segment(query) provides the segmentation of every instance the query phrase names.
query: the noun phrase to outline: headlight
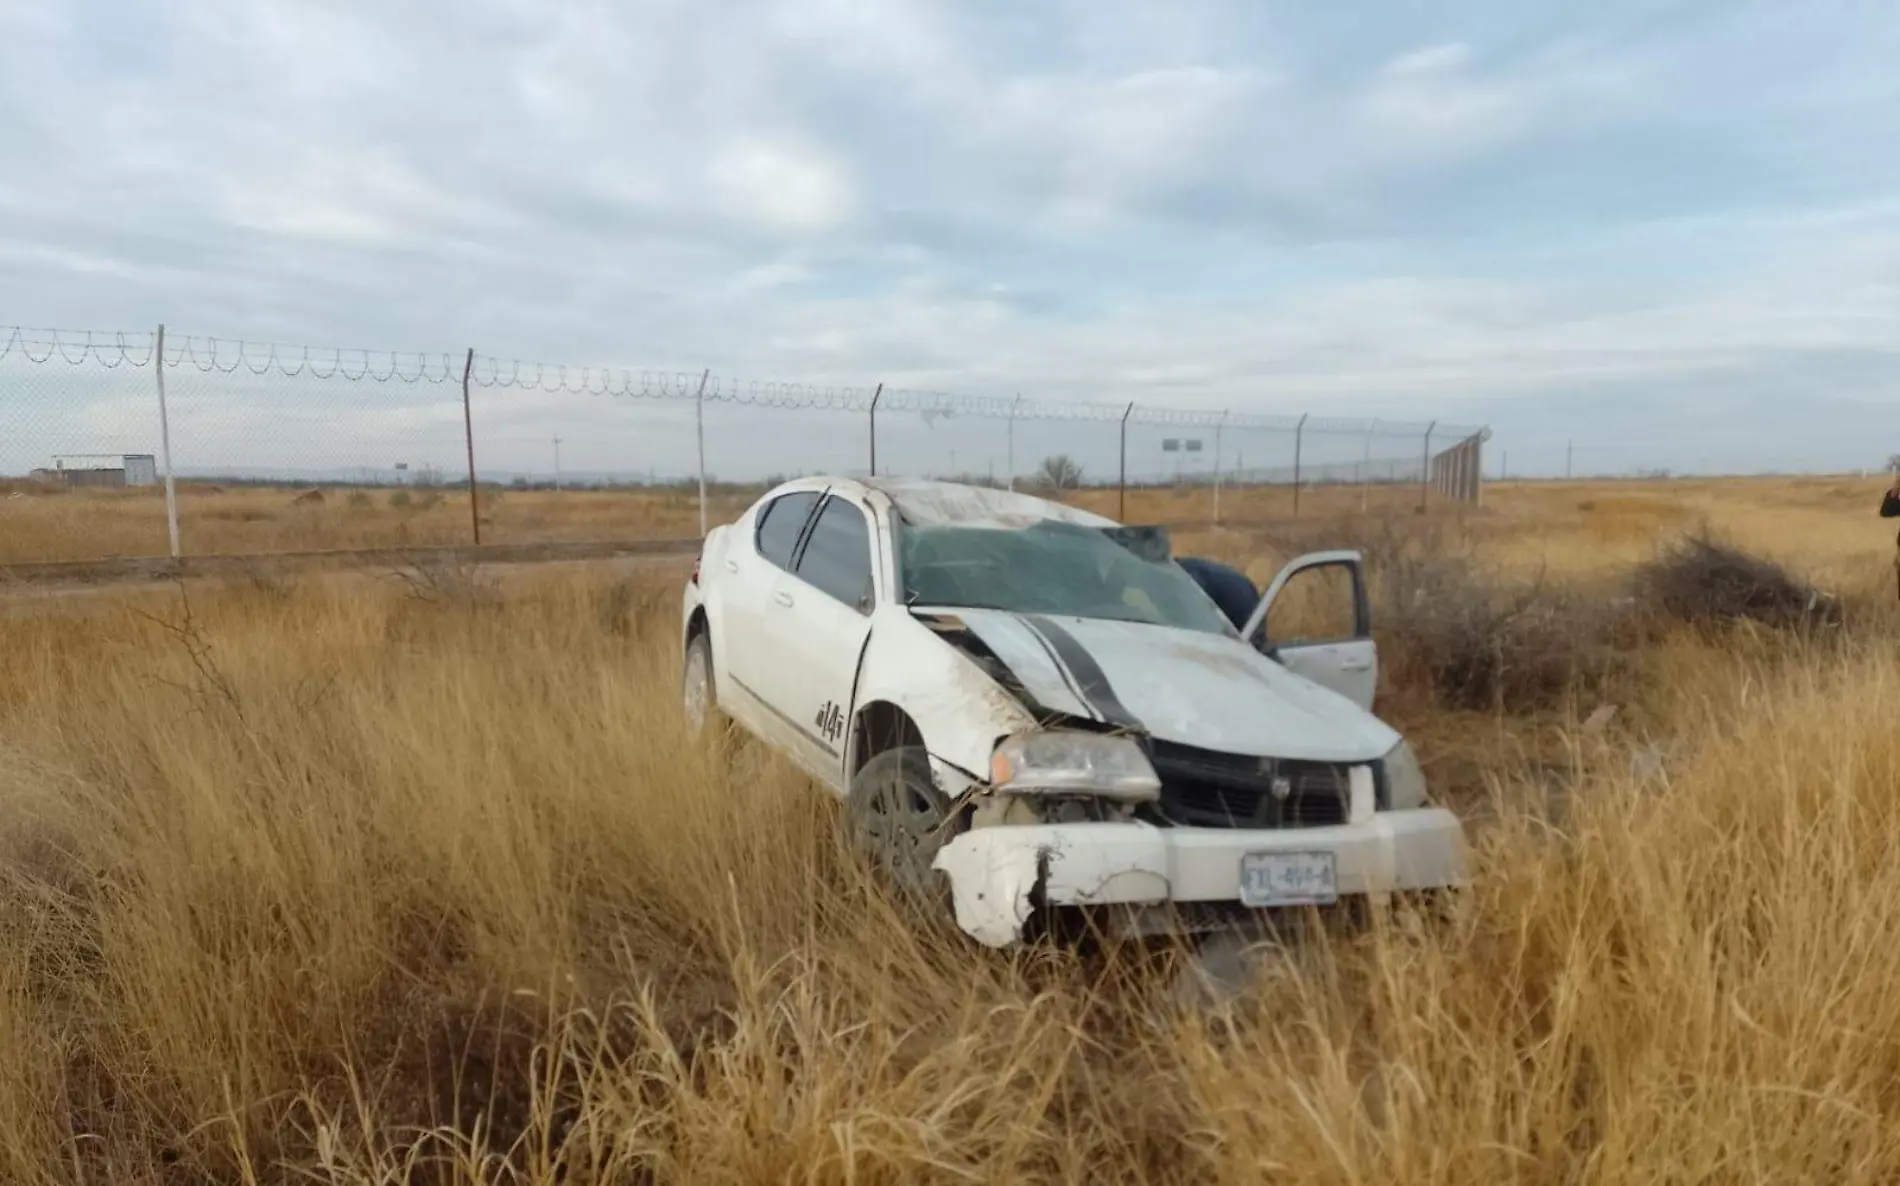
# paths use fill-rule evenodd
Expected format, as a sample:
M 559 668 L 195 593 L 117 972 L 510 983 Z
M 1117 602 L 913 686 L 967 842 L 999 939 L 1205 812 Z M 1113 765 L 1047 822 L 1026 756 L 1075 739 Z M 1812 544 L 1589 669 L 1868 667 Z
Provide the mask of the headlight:
M 1382 758 L 1387 790 L 1387 808 L 1396 810 L 1413 809 L 1425 806 L 1427 799 L 1426 780 L 1419 762 L 1409 743 L 1402 741 Z
M 991 783 L 1000 792 L 1015 794 L 1076 794 L 1126 801 L 1152 801 L 1159 797 L 1160 781 L 1142 749 L 1131 738 L 1074 731 L 1051 730 L 1020 733 L 1004 739 L 992 754 Z

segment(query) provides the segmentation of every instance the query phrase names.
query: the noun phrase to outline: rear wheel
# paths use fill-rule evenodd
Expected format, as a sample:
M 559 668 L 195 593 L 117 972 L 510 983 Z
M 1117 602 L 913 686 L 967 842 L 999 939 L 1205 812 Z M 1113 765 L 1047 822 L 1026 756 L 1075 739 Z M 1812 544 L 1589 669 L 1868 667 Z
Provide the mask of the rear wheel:
M 900 746 L 874 755 L 853 778 L 847 798 L 847 814 L 854 844 L 897 894 L 913 902 L 932 907 L 948 906 L 950 898 L 947 878 L 931 866 L 936 854 L 953 836 L 950 805 L 933 781 L 926 751 L 920 746 Z
M 685 651 L 682 679 L 682 710 L 689 729 L 697 736 L 704 736 L 716 721 L 717 705 L 710 639 L 704 631 L 690 638 Z

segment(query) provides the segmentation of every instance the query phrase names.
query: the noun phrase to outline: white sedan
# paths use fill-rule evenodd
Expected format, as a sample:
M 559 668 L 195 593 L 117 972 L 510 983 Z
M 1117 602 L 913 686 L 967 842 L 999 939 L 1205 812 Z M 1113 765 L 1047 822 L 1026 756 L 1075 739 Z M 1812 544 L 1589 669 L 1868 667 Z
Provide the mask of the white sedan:
M 852 830 L 892 883 L 914 893 L 948 893 L 959 925 L 982 944 L 1009 946 L 1039 912 L 1101 906 L 1123 926 L 1163 931 L 1221 910 L 1324 905 L 1346 896 L 1438 889 L 1463 883 L 1467 856 L 1459 819 L 1428 801 L 1422 771 L 1406 741 L 1370 712 L 1377 667 L 1359 555 L 1348 551 L 1311 554 L 1289 564 L 1238 630 L 1170 554 L 1167 535 L 1022 494 L 934 481 L 810 477 L 777 485 L 733 523 L 709 532 L 683 595 L 684 707 L 695 728 L 723 715 L 788 757 L 845 800 Z M 1268 614 L 1292 581 L 1320 573 L 1337 579 L 1346 602 L 1334 637 L 1267 639 Z

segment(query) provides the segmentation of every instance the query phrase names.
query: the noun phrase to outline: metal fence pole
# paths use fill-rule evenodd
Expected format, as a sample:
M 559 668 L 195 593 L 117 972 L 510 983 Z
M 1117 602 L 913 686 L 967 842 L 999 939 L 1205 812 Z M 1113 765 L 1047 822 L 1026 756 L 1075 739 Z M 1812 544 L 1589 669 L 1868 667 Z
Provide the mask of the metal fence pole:
M 1473 453 L 1471 471 L 1472 500 L 1474 505 L 1481 508 L 1484 504 L 1484 487 L 1485 481 L 1482 456 L 1483 433 L 1473 435 Z
M 705 368 L 696 391 L 695 403 L 697 452 L 698 508 L 700 538 L 704 539 L 708 532 L 707 520 L 708 516 L 706 485 L 706 473 L 704 449 L 703 397 L 710 373 L 710 368 Z
M 481 542 L 477 479 L 472 436 L 472 416 L 470 402 L 470 379 L 474 352 L 472 346 L 467 352 L 461 386 L 465 418 L 465 439 L 467 454 L 469 499 L 474 544 L 479 546 Z
M 1222 459 L 1222 437 L 1224 425 L 1231 412 L 1225 409 L 1216 425 L 1215 439 L 1216 443 L 1214 469 L 1213 508 L 1213 521 L 1216 526 L 1221 524 Z
M 1373 439 L 1376 433 L 1377 419 L 1375 416 L 1366 434 L 1364 446 L 1364 468 L 1360 476 L 1362 513 L 1367 512 L 1369 505 L 1369 486 L 1371 478 L 1371 455 Z
M 1309 414 L 1303 413 L 1296 427 L 1295 453 L 1293 471 L 1293 513 L 1296 517 L 1299 512 L 1302 472 L 1303 430 Z
M 176 492 L 169 433 L 169 422 L 164 375 L 164 349 L 165 329 L 161 322 L 156 331 L 154 359 L 161 432 L 161 448 L 164 467 L 164 483 L 170 555 L 173 560 L 180 559 L 181 551 Z
M 1012 493 L 1015 489 L 1016 469 L 1014 462 L 1014 425 L 1022 397 L 1018 392 L 1011 406 L 1007 424 L 1007 487 Z
M 1131 401 L 1125 410 L 1120 422 L 1120 457 L 1118 519 L 1126 522 L 1126 426 L 1135 404 Z
M 877 385 L 869 411 L 869 459 L 870 475 L 875 477 L 877 472 L 876 465 L 876 414 L 878 405 L 881 398 L 882 382 Z
M 1423 473 L 1421 481 L 1421 511 L 1429 505 L 1429 496 L 1432 474 L 1431 438 L 1437 422 L 1433 421 L 1428 426 L 1424 436 L 1423 459 Z

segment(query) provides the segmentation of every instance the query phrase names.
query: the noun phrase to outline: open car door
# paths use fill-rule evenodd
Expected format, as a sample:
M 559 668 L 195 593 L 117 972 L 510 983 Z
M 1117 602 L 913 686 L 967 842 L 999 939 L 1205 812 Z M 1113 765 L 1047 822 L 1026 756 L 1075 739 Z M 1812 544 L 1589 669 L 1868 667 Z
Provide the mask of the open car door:
M 1297 674 L 1341 694 L 1368 712 L 1372 709 L 1377 681 L 1377 651 L 1371 635 L 1370 611 L 1361 555 L 1354 550 L 1309 553 L 1293 560 L 1274 578 L 1241 632 L 1246 641 Z

